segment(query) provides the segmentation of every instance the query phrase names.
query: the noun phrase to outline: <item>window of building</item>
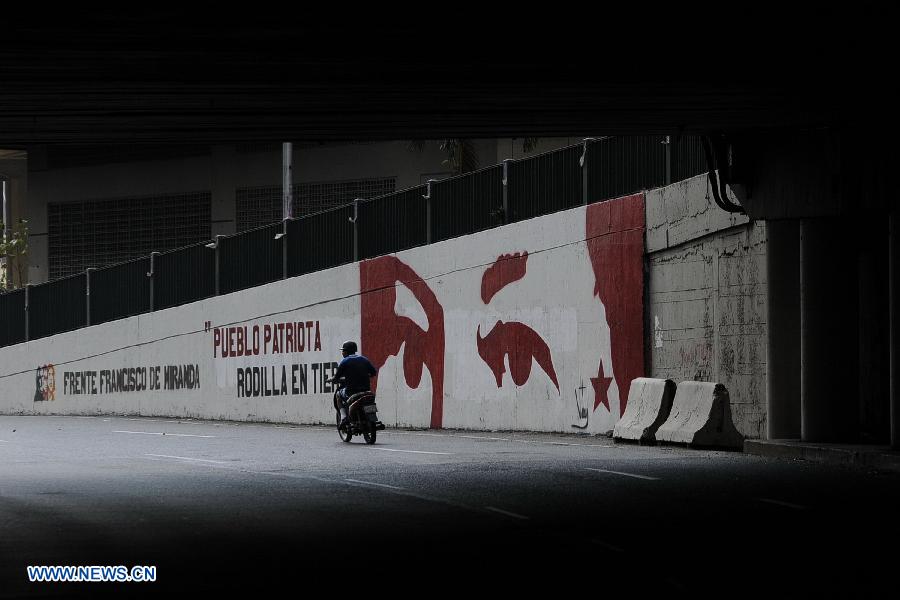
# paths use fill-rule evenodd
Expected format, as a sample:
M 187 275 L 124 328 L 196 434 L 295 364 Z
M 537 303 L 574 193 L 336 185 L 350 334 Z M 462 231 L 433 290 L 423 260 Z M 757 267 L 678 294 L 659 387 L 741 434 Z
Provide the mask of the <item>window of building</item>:
M 89 267 L 98 267 L 146 256 L 155 251 L 165 251 L 211 239 L 211 195 L 209 191 L 178 194 L 55 203 L 48 204 L 48 253 L 49 279 L 55 279 L 80 272 Z

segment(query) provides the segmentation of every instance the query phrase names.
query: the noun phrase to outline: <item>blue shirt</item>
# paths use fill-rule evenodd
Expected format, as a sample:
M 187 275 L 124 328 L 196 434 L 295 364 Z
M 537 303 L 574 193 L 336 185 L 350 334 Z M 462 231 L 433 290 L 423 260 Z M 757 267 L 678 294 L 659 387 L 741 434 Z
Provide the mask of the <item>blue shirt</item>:
M 377 370 L 367 358 L 363 356 L 354 354 L 346 357 L 340 362 L 337 371 L 335 372 L 334 379 L 345 378 L 347 393 L 351 394 L 370 390 L 370 377 L 377 374 Z

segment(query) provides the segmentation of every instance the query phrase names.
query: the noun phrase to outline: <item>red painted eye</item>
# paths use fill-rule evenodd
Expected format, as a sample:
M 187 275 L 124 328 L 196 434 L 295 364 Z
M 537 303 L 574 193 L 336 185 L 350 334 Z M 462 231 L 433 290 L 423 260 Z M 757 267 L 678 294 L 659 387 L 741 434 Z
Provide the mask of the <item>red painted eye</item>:
M 477 333 L 478 353 L 494 374 L 498 388 L 502 386 L 502 376 L 505 371 L 504 357 L 509 355 L 510 374 L 515 385 L 520 386 L 524 385 L 530 377 L 533 359 L 545 371 L 559 392 L 559 385 L 548 346 L 541 336 L 529 327 L 517 322 L 505 323 L 498 320 L 493 329 L 482 339 L 479 326 Z

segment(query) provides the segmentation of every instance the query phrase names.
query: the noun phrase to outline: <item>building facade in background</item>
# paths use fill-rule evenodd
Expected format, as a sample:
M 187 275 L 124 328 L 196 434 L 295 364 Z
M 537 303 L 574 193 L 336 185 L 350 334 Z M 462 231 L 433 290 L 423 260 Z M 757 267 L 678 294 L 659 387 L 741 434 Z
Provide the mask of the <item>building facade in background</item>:
M 14 218 L 27 218 L 30 226 L 27 278 L 29 283 L 40 283 L 80 273 L 87 268 L 109 265 L 243 231 L 282 220 L 282 152 L 280 143 L 207 147 L 33 147 L 26 156 L 19 152 L 12 206 Z M 293 206 L 295 218 L 351 202 L 357 198 L 369 199 L 426 183 L 430 179 L 443 179 L 454 174 L 438 141 L 430 141 L 417 150 L 407 141 L 380 142 L 308 143 L 293 145 Z M 511 139 L 476 140 L 473 145 L 480 168 L 496 164 L 508 158 L 521 158 L 581 142 L 581 138 L 541 138 L 532 152 L 524 153 L 521 140 Z M 0 168 L 11 161 L 0 158 Z

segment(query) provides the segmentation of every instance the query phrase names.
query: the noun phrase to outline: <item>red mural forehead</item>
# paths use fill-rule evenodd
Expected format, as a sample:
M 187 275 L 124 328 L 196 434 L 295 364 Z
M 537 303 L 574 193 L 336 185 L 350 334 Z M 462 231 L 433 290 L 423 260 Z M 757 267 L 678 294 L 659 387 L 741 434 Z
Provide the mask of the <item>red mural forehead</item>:
M 403 367 L 407 385 L 414 390 L 421 382 L 422 369 L 427 366 L 432 380 L 432 403 L 431 428 L 442 428 L 445 341 L 443 308 L 434 293 L 414 270 L 394 256 L 385 256 L 360 263 L 361 313 L 361 337 L 362 349 L 375 367 L 380 369 L 389 357 L 398 355 L 401 347 L 405 344 Z M 422 306 L 428 321 L 428 331 L 424 330 L 408 317 L 397 315 L 395 311 L 396 287 L 398 283 L 407 287 Z M 377 387 L 377 377 L 373 385 Z
M 588 205 L 586 212 L 586 238 L 595 281 L 594 292 L 605 306 L 607 322 L 609 326 L 612 362 L 608 375 L 615 379 L 619 390 L 620 414 L 624 413 L 627 402 L 627 394 L 631 380 L 644 375 L 643 318 L 643 263 L 645 218 L 643 193 Z

